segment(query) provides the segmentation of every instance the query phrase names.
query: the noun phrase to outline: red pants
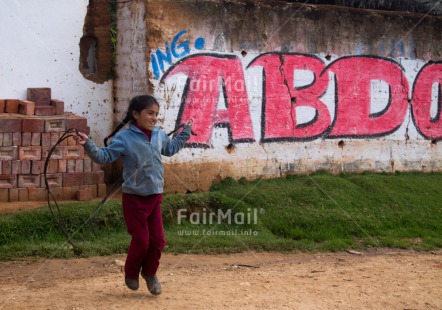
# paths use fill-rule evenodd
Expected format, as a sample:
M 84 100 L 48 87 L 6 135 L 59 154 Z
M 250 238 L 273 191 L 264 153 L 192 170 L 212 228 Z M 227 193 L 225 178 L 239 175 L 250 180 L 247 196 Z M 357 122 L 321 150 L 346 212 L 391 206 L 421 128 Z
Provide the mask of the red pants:
M 146 196 L 141 196 L 123 193 L 122 200 L 124 217 L 128 232 L 132 237 L 128 251 L 125 266 L 125 276 L 132 279 L 138 279 L 140 271 L 147 275 L 155 275 L 157 271 L 162 251 L 166 243 L 163 226 L 161 208 L 162 198 L 162 194 L 157 194 Z

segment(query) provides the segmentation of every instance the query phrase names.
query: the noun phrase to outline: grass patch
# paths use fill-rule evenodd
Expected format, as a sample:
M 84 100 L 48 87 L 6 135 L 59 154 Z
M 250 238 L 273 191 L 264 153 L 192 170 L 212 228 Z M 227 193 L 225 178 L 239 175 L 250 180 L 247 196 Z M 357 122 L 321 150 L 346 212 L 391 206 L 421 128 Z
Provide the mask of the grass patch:
M 211 192 L 183 195 L 165 195 L 163 205 L 163 218 L 168 242 L 165 251 L 175 253 L 228 253 L 252 250 L 257 251 L 336 251 L 350 249 L 364 249 L 370 247 L 386 247 L 403 248 L 425 251 L 442 248 L 442 196 L 440 188 L 442 174 L 405 173 L 395 174 L 378 174 L 370 173 L 333 175 L 323 172 L 310 175 L 289 176 L 280 179 L 248 181 L 243 179 L 236 181 L 229 178 L 212 187 Z M 45 208 L 29 211 L 22 211 L 0 216 L 0 260 L 9 260 L 27 256 L 50 257 L 71 257 L 125 253 L 130 240 L 126 230 L 119 200 L 110 200 L 93 222 L 93 229 L 84 224 L 96 208 L 96 202 L 62 204 L 61 208 L 69 232 L 76 247 L 72 249 L 59 228 L 55 226 L 49 210 Z

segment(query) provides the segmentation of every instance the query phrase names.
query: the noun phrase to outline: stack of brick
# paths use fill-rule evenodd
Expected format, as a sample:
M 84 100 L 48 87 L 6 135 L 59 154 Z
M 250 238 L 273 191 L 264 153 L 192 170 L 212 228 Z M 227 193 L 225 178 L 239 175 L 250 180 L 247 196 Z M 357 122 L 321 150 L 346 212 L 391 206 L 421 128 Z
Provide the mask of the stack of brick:
M 0 100 L 0 202 L 35 201 L 45 201 L 47 197 L 46 183 L 44 176 L 44 167 L 48 153 L 67 129 L 74 128 L 89 134 L 89 129 L 86 118 L 64 111 L 64 102 L 50 98 L 50 89 L 34 88 L 28 90 L 28 100 L 18 100 L 12 99 Z M 47 165 L 46 178 L 49 188 L 57 200 L 86 200 L 106 196 L 106 186 L 104 182 L 104 172 L 101 166 L 93 162 L 84 152 L 83 147 L 70 137 L 62 142 L 54 150 Z

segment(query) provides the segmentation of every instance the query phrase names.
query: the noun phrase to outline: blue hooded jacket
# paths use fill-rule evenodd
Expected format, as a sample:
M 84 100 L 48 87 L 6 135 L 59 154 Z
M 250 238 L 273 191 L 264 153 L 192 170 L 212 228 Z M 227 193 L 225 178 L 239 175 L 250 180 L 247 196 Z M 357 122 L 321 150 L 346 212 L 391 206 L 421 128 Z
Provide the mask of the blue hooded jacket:
M 91 159 L 100 164 L 109 164 L 121 157 L 123 161 L 123 177 L 122 192 L 144 196 L 163 192 L 164 180 L 163 176 L 164 172 L 161 155 L 170 156 L 176 154 L 190 137 L 191 127 L 186 124 L 180 134 L 176 136 L 171 140 L 163 130 L 159 127 L 155 126 L 151 134 L 151 140 L 139 129 L 134 125 L 130 123 L 130 127 L 117 133 L 112 139 L 110 144 L 106 147 L 100 148 L 89 138 L 84 145 L 84 149 Z

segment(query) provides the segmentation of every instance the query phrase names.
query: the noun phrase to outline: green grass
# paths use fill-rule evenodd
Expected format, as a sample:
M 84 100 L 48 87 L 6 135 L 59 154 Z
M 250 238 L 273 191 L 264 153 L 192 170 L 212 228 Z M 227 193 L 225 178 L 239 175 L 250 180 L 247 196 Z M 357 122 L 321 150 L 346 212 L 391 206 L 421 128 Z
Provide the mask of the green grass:
M 228 253 L 246 251 L 336 251 L 350 249 L 366 249 L 370 247 L 391 247 L 427 251 L 442 248 L 442 174 L 405 173 L 389 174 L 376 174 L 372 173 L 332 175 L 325 172 L 320 172 L 310 175 L 289 176 L 280 179 L 248 181 L 242 179 L 238 181 L 229 178 L 212 187 L 211 192 L 182 195 L 165 195 L 163 206 L 163 217 L 168 243 L 164 251 L 175 253 Z M 71 257 L 125 253 L 130 240 L 126 230 L 119 200 L 112 200 L 107 202 L 98 218 L 94 219 L 93 229 L 84 224 L 96 208 L 97 202 L 62 204 L 61 209 L 75 248 L 68 244 L 59 227 L 55 225 L 48 208 L 18 212 L 0 216 L 0 260 L 7 260 L 30 256 L 45 257 Z M 209 224 L 210 212 L 219 213 L 225 218 L 219 221 L 214 216 Z M 179 221 L 178 214 L 188 214 Z

